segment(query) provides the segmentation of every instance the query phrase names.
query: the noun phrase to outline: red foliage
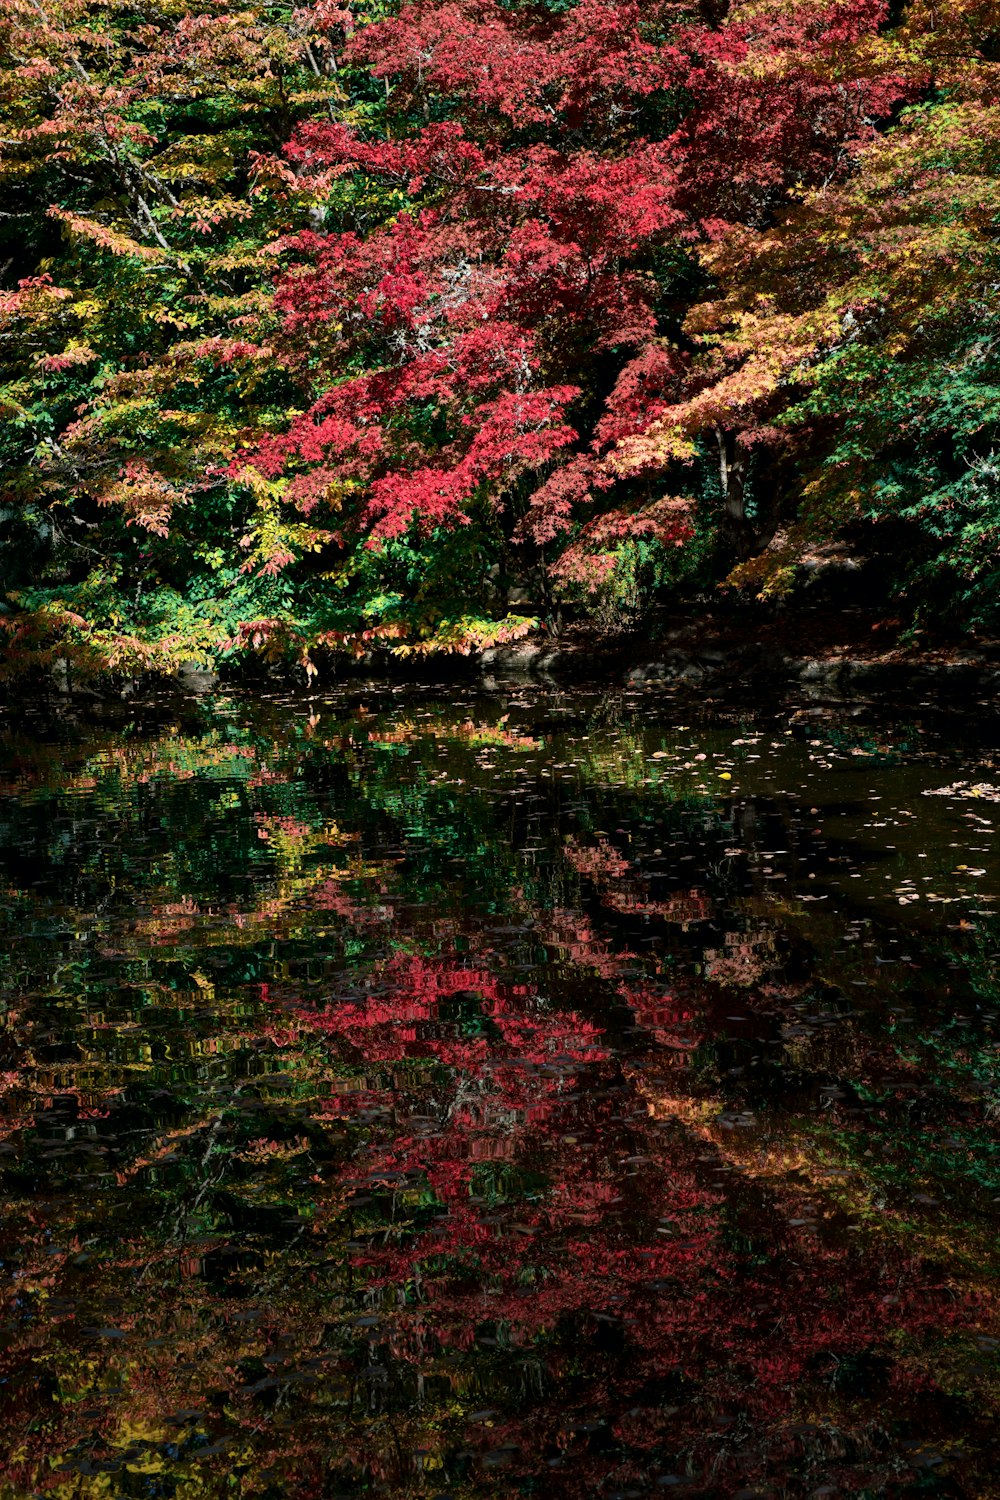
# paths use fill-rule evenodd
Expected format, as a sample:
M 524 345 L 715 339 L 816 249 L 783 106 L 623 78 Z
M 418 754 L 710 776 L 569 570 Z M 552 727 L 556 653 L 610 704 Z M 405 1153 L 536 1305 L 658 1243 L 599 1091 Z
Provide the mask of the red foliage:
M 255 461 L 268 474 L 295 473 L 291 496 L 302 508 L 357 493 L 346 527 L 374 543 L 410 529 L 462 524 L 478 502 L 510 512 L 514 539 L 544 547 L 562 536 L 565 555 L 547 554 L 556 580 L 594 580 L 621 540 L 641 534 L 675 544 L 688 535 L 683 502 L 650 491 L 651 471 L 626 478 L 608 462 L 617 443 L 648 429 L 682 389 L 687 356 L 666 337 L 673 273 L 659 270 L 657 256 L 682 266 L 692 246 L 734 224 L 759 225 L 796 189 L 846 170 L 854 150 L 912 87 L 878 66 L 877 39 L 888 10 L 883 0 L 716 7 L 583 1 L 558 16 L 476 0 L 416 3 L 352 36 L 345 58 L 391 84 L 390 135 L 370 139 L 339 121 L 302 126 L 272 174 L 322 201 L 345 176 L 406 197 L 408 207 L 364 234 L 346 224 L 285 239 L 275 248 L 290 261 L 276 288 L 285 359 L 322 392 L 284 433 L 261 442 Z

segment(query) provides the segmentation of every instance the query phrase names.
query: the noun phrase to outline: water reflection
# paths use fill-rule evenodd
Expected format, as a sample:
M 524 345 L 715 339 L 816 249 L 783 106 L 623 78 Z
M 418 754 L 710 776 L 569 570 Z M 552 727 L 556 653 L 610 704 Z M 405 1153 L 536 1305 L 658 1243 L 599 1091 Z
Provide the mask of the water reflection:
M 2 1058 L 4 1494 L 163 1496 L 789 1495 L 989 1495 L 996 1489 L 998 1146 L 996 861 L 991 746 L 955 751 L 949 724 L 881 724 L 808 712 L 771 718 L 604 695 L 438 701 L 413 691 L 307 702 L 219 700 L 114 725 L 23 725 L 6 735 L 0 802 Z

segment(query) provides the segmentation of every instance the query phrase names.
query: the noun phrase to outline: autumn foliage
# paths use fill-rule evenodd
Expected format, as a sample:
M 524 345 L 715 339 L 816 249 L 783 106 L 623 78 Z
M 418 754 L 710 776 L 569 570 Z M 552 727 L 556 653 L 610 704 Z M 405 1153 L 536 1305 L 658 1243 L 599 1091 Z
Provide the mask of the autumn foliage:
M 0 1492 L 78 1500 L 111 1493 L 192 1497 L 484 1497 L 685 1494 L 997 1495 L 996 993 L 999 944 L 978 883 L 942 842 L 929 843 L 935 891 L 860 907 L 841 859 L 870 811 L 843 794 L 876 778 L 896 809 L 900 874 L 928 838 L 915 813 L 930 746 L 907 751 L 866 721 L 813 722 L 790 742 L 759 729 L 733 742 L 732 725 L 665 728 L 653 705 L 571 698 L 572 728 L 537 707 L 365 695 L 310 705 L 229 693 L 148 729 L 81 726 L 43 740 L 11 728 L 0 773 L 0 1170 L 0 1374 L 9 1439 L 0 1460 Z M 816 830 L 807 806 L 833 761 L 839 773 Z M 743 783 L 735 796 L 705 785 L 723 760 Z M 881 862 L 862 864 L 868 896 L 882 885 Z
M 995 595 L 997 391 L 995 327 L 998 15 L 986 1 L 703 0 L 699 3 L 535 0 L 248 6 L 9 1 L 4 8 L 0 337 L 7 656 L 11 668 L 62 657 L 82 668 L 156 669 L 254 651 L 298 657 L 310 673 L 324 653 L 476 649 L 574 614 L 621 627 L 657 600 L 725 581 L 756 594 L 793 587 L 803 552 L 838 536 L 897 559 L 892 581 L 918 610 L 943 599 L 966 621 L 987 618 Z

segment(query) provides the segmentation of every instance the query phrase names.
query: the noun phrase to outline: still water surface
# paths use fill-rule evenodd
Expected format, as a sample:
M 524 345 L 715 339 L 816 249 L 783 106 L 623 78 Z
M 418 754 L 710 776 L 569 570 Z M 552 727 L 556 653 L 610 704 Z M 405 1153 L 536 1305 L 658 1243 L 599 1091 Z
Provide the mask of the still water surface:
M 114 724 L 16 721 L 0 740 L 1 1494 L 146 1497 L 811 1496 L 992 1496 L 999 1495 L 997 1278 L 1000 950 L 1000 761 L 991 727 L 929 712 L 750 711 L 638 693 L 469 695 L 408 689 L 302 700 L 220 698 L 121 714 Z

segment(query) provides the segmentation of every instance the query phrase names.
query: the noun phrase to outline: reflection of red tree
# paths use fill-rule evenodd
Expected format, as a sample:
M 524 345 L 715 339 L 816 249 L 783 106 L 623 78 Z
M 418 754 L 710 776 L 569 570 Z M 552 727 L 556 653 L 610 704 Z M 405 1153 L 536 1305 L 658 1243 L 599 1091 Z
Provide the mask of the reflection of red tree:
M 370 968 L 364 990 L 324 1007 L 286 1001 L 269 1037 L 275 1052 L 323 1057 L 307 1119 L 281 1142 L 256 1133 L 230 1163 L 235 1194 L 243 1170 L 257 1194 L 273 1181 L 277 1202 L 305 1195 L 313 1204 L 299 1239 L 274 1262 L 257 1261 L 247 1321 L 238 1272 L 220 1282 L 205 1269 L 231 1238 L 225 1227 L 173 1247 L 128 1231 L 92 1272 L 76 1268 L 83 1243 L 58 1227 L 58 1210 L 25 1208 L 15 1236 L 34 1249 L 22 1263 L 19 1295 L 45 1314 L 23 1320 L 7 1351 L 19 1427 L 34 1424 L 4 1475 L 14 1487 L 60 1486 L 50 1455 L 84 1453 L 142 1468 L 146 1444 L 166 1444 L 178 1409 L 197 1412 L 195 1427 L 227 1444 L 198 1462 L 208 1493 L 222 1492 L 234 1462 L 257 1474 L 280 1462 L 289 1494 L 323 1493 L 331 1449 L 343 1468 L 407 1494 L 417 1449 L 429 1463 L 473 1462 L 458 1494 L 500 1491 L 519 1474 L 551 1473 L 550 1491 L 569 1497 L 644 1483 L 654 1474 L 689 1468 L 697 1493 L 727 1493 L 743 1484 L 793 1483 L 811 1442 L 810 1475 L 833 1461 L 841 1487 L 881 1487 L 891 1478 L 874 1441 L 880 1401 L 838 1395 L 836 1371 L 888 1356 L 893 1402 L 920 1413 L 935 1387 L 918 1360 L 897 1357 L 970 1314 L 917 1259 L 893 1247 L 871 1250 L 827 1229 L 793 1229 L 786 1221 L 807 1218 L 804 1189 L 733 1177 L 739 1165 L 658 1093 L 654 1076 L 668 1061 L 655 1047 L 624 1075 L 592 1022 L 554 1008 L 530 985 L 505 983 L 481 958 L 401 954 Z M 690 1009 L 655 986 L 619 982 L 640 1023 L 671 1048 L 692 1037 Z M 216 1121 L 209 1115 L 135 1161 L 134 1191 L 177 1150 L 201 1162 Z M 85 1333 L 74 1315 L 74 1297 L 110 1326 Z M 91 1390 L 82 1401 L 53 1400 L 53 1388 Z M 463 1415 L 487 1404 L 496 1410 L 472 1423 Z M 25 1376 L 46 1369 L 50 1386 Z M 103 1372 L 95 1390 L 86 1363 Z
M 793 1423 L 819 1408 L 824 1423 L 856 1425 L 859 1417 L 831 1389 L 836 1371 L 853 1360 L 878 1362 L 900 1338 L 913 1341 L 961 1321 L 958 1306 L 919 1262 L 899 1250 L 868 1254 L 837 1233 L 803 1238 L 786 1221 L 805 1222 L 804 1191 L 786 1187 L 773 1197 L 748 1183 L 748 1212 L 758 1244 L 752 1257 L 734 1252 L 731 1189 L 723 1194 L 725 1159 L 715 1151 L 705 1163 L 706 1135 L 648 1109 L 644 1091 L 624 1087 L 593 1028 L 571 1016 L 548 1013 L 526 986 L 505 989 L 483 968 L 410 958 L 392 962 L 378 977 L 392 989 L 371 1000 L 300 1020 L 359 1049 L 369 1077 L 408 1059 L 446 1064 L 446 1092 L 393 1071 L 392 1089 L 339 1093 L 328 1109 L 345 1121 L 381 1102 L 387 1112 L 339 1179 L 347 1191 L 430 1192 L 436 1215 L 425 1225 L 403 1206 L 391 1230 L 382 1224 L 353 1255 L 374 1307 L 391 1310 L 383 1336 L 394 1362 L 420 1370 L 457 1356 L 472 1377 L 476 1359 L 499 1342 L 516 1368 L 535 1363 L 551 1400 L 463 1439 L 535 1474 L 542 1454 L 557 1455 L 552 1483 L 559 1493 L 581 1495 L 597 1482 L 627 1483 L 665 1452 L 688 1454 L 698 1474 L 766 1482 L 802 1448 Z M 581 1409 L 599 1412 L 604 1448 L 581 1450 L 559 1386 L 583 1346 L 589 1374 L 579 1374 Z M 523 1200 L 485 1206 L 475 1178 L 481 1163 L 499 1161 L 545 1185 Z M 487 1043 L 440 1035 L 442 1004 L 472 994 L 495 1030 Z M 656 1033 L 690 1024 L 690 1011 L 651 989 L 634 995 L 637 1019 Z M 917 1400 L 932 1383 L 916 1362 L 893 1366 L 895 1398 Z M 420 1097 L 422 1129 L 407 1134 L 399 1117 L 408 1086 Z M 655 1396 L 665 1384 L 685 1393 L 682 1406 Z M 744 1433 L 740 1453 L 731 1450 L 726 1435 L 735 1423 Z M 857 1466 L 859 1485 L 881 1472 L 866 1461 Z

